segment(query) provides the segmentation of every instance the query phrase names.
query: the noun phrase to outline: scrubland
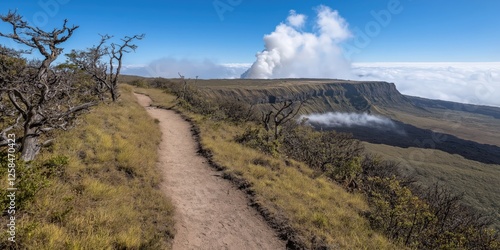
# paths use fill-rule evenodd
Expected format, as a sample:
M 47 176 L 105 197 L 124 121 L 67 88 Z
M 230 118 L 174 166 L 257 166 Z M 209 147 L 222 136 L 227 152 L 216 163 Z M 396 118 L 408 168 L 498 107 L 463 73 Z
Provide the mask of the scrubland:
M 158 188 L 160 181 L 156 170 L 157 148 L 160 137 L 160 133 L 155 123 L 136 102 L 130 88 L 123 88 L 119 103 L 102 103 L 80 118 L 75 128 L 68 131 L 56 132 L 54 144 L 43 151 L 35 161 L 27 163 L 18 162 L 16 227 L 17 235 L 15 244 L 8 241 L 6 231 L 2 230 L 0 249 L 156 249 L 169 248 L 170 242 L 174 235 L 173 206 Z M 6 175 L 2 175 L 0 182 L 3 186 L 1 190 L 2 207 L 6 207 Z M 2 225 L 6 224 L 6 217 L 2 217 Z

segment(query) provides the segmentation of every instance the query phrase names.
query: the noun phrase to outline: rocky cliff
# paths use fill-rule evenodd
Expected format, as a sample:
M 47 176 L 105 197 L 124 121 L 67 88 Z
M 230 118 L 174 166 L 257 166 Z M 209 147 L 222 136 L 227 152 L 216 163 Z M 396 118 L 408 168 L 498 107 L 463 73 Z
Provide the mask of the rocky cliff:
M 339 111 L 350 112 L 373 112 L 378 113 L 378 108 L 387 106 L 414 107 L 411 101 L 397 90 L 394 84 L 386 82 L 364 81 L 363 82 L 342 80 L 325 80 L 291 79 L 289 80 L 278 80 L 263 82 L 260 86 L 252 85 L 245 85 L 243 80 L 239 85 L 227 85 L 221 84 L 217 85 L 205 84 L 200 85 L 204 93 L 211 97 L 220 98 L 231 98 L 251 104 L 258 105 L 274 103 L 286 100 L 292 100 L 297 101 L 308 100 L 304 110 L 306 113 L 317 112 Z

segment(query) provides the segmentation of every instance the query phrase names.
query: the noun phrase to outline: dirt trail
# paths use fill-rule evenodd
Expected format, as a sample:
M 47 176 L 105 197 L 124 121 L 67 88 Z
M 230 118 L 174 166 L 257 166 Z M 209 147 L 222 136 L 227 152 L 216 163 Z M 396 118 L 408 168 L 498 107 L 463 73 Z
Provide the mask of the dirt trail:
M 220 173 L 212 169 L 208 164 L 206 159 L 197 154 L 196 143 L 190 130 L 190 124 L 173 111 L 149 107 L 151 99 L 145 95 L 135 94 L 140 104 L 145 107 L 152 117 L 158 119 L 162 134 L 162 141 L 159 148 L 159 161 L 158 165 L 162 172 L 164 180 L 161 187 L 165 194 L 171 198 L 176 208 L 176 234 L 172 249 L 285 249 L 285 243 L 279 240 L 275 233 L 255 210 L 248 206 L 248 201 L 243 193 L 226 180 L 220 177 Z

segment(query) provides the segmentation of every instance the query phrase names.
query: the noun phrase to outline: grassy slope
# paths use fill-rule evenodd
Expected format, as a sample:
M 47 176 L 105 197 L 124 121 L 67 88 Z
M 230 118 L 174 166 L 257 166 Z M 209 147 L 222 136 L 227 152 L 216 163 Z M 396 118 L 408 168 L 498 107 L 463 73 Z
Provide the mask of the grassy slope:
M 236 126 L 223 122 L 215 122 L 200 116 L 183 112 L 199 127 L 202 148 L 211 152 L 214 163 L 223 168 L 227 177 L 249 185 L 248 190 L 257 206 L 261 208 L 273 225 L 286 237 L 290 238 L 303 247 L 310 248 L 325 245 L 335 248 L 339 247 L 343 249 L 397 249 L 388 240 L 370 229 L 368 221 L 361 214 L 368 209 L 367 201 L 360 195 L 352 194 L 322 177 L 314 177 L 313 172 L 309 167 L 292 161 L 288 162 L 282 159 L 274 158 L 234 142 L 234 137 L 243 132 L 245 128 Z M 154 89 L 138 89 L 139 92 L 148 94 L 153 100 L 155 105 L 171 107 L 173 98 Z
M 500 230 L 500 213 L 498 209 L 500 205 L 500 166 L 484 164 L 436 150 L 407 149 L 381 145 L 373 145 L 368 148 L 373 152 L 385 155 L 386 159 L 407 162 L 412 152 L 420 152 L 415 156 L 425 155 L 421 159 L 411 161 L 409 168 L 419 176 L 423 184 L 431 184 L 436 181 L 446 184 L 450 188 L 458 193 L 464 193 L 466 202 L 476 208 L 494 218 L 496 228 Z M 464 139 L 482 143 L 500 146 L 500 134 L 498 130 L 500 126 L 500 120 L 490 116 L 468 112 L 447 109 L 427 108 L 423 110 L 400 106 L 391 107 L 377 106 L 377 111 L 394 119 L 422 128 L 453 135 Z M 235 89 L 244 95 L 250 95 L 237 87 L 244 83 L 239 80 L 227 80 L 223 81 L 215 80 L 209 81 L 197 81 L 197 85 L 208 88 L 219 88 L 227 90 Z M 251 81 L 247 80 L 245 89 L 268 89 L 274 86 L 297 84 L 293 81 L 285 82 L 278 80 L 261 80 Z M 322 98 L 314 98 L 309 100 L 304 109 L 306 113 L 310 110 L 329 110 L 336 105 L 327 104 Z M 291 89 L 297 93 L 300 93 L 299 89 Z M 423 140 L 433 138 L 421 138 Z M 314 85 L 309 88 L 314 89 Z
M 39 156 L 33 165 L 34 173 L 32 182 L 39 181 L 44 183 L 44 187 L 36 193 L 36 197 L 18 212 L 18 246 L 22 249 L 153 249 L 168 248 L 173 235 L 173 207 L 157 187 L 160 181 L 159 177 L 156 173 L 157 146 L 160 139 L 160 132 L 155 123 L 137 103 L 129 89 L 124 89 L 121 99 L 117 104 L 102 104 L 80 119 L 80 123 L 74 130 L 58 133 L 56 142 L 50 149 Z M 55 174 L 47 177 L 47 166 L 43 167 L 41 163 L 46 163 L 53 159 L 62 159 L 64 155 L 70 161 Z M 1 224 L 6 224 L 4 216 Z M 3 234 L 2 241 L 7 238 Z M 2 178 L 1 183 L 7 182 Z
M 485 164 L 470 160 L 465 159 L 458 155 L 449 154 L 438 150 L 414 148 L 402 148 L 385 145 L 365 143 L 365 147 L 369 151 L 380 155 L 386 159 L 392 160 L 401 163 L 401 168 L 407 173 L 414 174 L 419 182 L 425 185 L 431 185 L 436 181 L 445 185 L 458 194 L 463 193 L 466 202 L 484 213 L 492 216 L 495 221 L 496 228 L 500 229 L 500 213 L 498 209 L 500 206 L 500 173 L 500 165 Z

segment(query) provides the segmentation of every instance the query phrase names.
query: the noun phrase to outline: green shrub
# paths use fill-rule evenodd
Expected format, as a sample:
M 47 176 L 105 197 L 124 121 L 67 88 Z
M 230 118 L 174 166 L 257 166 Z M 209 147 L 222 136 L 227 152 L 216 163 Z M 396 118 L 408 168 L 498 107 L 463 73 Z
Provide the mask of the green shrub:
M 31 203 L 38 191 L 45 186 L 49 184 L 49 182 L 45 173 L 45 167 L 38 165 L 29 165 L 25 162 L 20 160 L 15 161 L 16 166 L 15 171 L 15 183 L 14 187 L 17 188 L 16 195 L 16 210 L 18 211 L 22 210 Z M 1 204 L 2 208 L 10 207 L 8 205 L 10 201 L 7 195 L 9 191 L 7 189 L 9 183 L 7 179 L 7 174 L 5 174 L 1 179 L 3 188 L 0 189 Z M 7 173 L 7 168 L 7 164 L 1 164 L 1 173 Z M 4 154 L 0 158 L 3 163 L 7 162 Z
M 288 127 L 283 134 L 282 152 L 289 157 L 304 162 L 316 170 L 341 184 L 345 187 L 354 188 L 358 187 L 362 170 L 361 164 L 363 149 L 359 141 L 352 139 L 350 135 L 333 131 L 324 131 L 326 132 L 315 131 L 311 128 L 303 125 Z
M 278 156 L 279 152 L 280 144 L 278 140 L 272 140 L 268 132 L 261 128 L 257 128 L 253 126 L 245 129 L 244 133 L 236 137 L 235 141 L 251 148 L 257 149 L 267 154 L 274 156 Z

